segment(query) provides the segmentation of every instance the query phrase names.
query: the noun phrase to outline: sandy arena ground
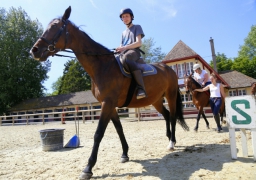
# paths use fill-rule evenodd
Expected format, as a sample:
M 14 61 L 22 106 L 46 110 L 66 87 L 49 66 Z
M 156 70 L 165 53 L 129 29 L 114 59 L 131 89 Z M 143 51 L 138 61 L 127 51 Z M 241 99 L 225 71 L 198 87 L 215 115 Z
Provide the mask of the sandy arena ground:
M 247 131 L 248 147 L 249 157 L 245 158 L 242 155 L 240 132 L 236 131 L 238 159 L 232 161 L 230 152 L 228 128 L 224 127 L 223 133 L 217 133 L 214 129 L 216 125 L 211 117 L 209 120 L 211 129 L 206 129 L 204 121 L 200 121 L 198 134 L 194 132 L 195 119 L 190 119 L 186 120 L 191 130 L 186 133 L 178 123 L 177 126 L 176 137 L 177 141 L 176 148 L 174 152 L 167 151 L 168 140 L 165 134 L 165 124 L 163 120 L 134 122 L 122 121 L 123 127 L 129 146 L 129 153 L 130 161 L 123 164 L 119 162 L 122 151 L 120 141 L 112 123 L 108 125 L 105 135 L 100 145 L 98 156 L 98 160 L 93 170 L 94 175 L 92 179 L 104 179 L 111 180 L 115 179 L 132 180 L 185 180 L 189 179 L 194 180 L 226 179 L 233 180 L 256 180 L 256 164 L 253 160 L 253 156 L 250 131 Z M 64 139 L 64 146 L 75 133 L 75 126 L 73 122 L 68 122 L 64 125 L 57 123 L 49 123 L 45 125 L 28 125 L 0 126 L 0 179 L 7 180 L 32 180 L 36 179 L 43 180 L 69 180 L 78 179 L 78 177 L 86 165 L 93 145 L 93 136 L 97 126 L 97 122 L 91 123 L 80 124 L 80 135 L 81 147 L 77 148 L 66 148 L 56 151 L 42 151 L 41 141 L 39 130 L 57 128 L 65 128 Z

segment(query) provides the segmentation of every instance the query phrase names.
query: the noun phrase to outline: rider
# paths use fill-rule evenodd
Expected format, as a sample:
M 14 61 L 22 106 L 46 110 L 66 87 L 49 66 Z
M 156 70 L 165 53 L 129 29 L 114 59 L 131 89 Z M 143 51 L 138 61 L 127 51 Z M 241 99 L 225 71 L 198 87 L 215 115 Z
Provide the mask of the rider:
M 140 50 L 139 48 L 142 44 L 141 39 L 145 36 L 142 29 L 140 25 L 136 25 L 132 24 L 132 19 L 133 21 L 134 17 L 132 10 L 129 8 L 124 8 L 126 9 L 121 9 L 120 14 L 119 16 L 127 28 L 123 31 L 122 36 L 122 40 L 120 46 L 115 50 L 120 53 L 120 56 L 123 62 L 128 66 L 129 70 L 131 73 L 137 84 L 137 99 L 145 98 L 146 96 L 145 88 L 143 80 L 142 72 L 137 66 L 136 59 L 137 61 L 140 57 Z
M 200 65 L 198 64 L 194 64 L 193 69 L 195 73 L 194 74 L 194 79 L 198 82 L 203 86 L 207 86 L 207 85 L 211 84 L 209 77 L 209 76 L 206 70 L 202 70 Z

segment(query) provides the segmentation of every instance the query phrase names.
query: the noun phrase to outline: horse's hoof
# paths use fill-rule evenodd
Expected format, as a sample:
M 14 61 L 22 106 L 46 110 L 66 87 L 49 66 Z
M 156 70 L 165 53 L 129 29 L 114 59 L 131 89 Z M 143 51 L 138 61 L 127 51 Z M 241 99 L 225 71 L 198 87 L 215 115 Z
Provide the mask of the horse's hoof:
M 129 157 L 121 157 L 121 158 L 120 162 L 123 163 L 124 163 L 129 161 Z
M 167 147 L 167 150 L 171 152 L 172 152 L 176 149 L 168 147 Z
M 86 173 L 82 172 L 79 177 L 79 180 L 87 180 L 91 179 L 91 178 L 93 174 L 94 173 Z
M 174 147 L 176 143 L 177 142 L 172 142 L 171 140 L 168 146 L 167 145 L 167 150 L 170 151 L 174 151 Z
M 197 132 L 198 130 L 197 126 L 196 128 L 195 126 L 194 131 Z
M 209 125 L 205 126 L 208 128 L 206 129 L 210 129 Z

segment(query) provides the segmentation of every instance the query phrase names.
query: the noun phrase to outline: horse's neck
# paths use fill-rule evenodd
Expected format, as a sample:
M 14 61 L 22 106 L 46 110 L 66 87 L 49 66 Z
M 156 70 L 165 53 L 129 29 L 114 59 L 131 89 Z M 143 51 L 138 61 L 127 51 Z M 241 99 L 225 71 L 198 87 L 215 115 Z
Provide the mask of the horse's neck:
M 100 54 L 109 53 L 104 47 L 97 43 L 88 36 L 88 35 L 81 31 L 77 28 L 73 27 L 72 32 L 72 44 L 70 48 L 71 49 L 73 50 L 78 60 L 84 68 L 89 75 L 90 75 L 93 80 L 98 79 L 94 76 L 96 76 L 101 73 L 98 72 L 105 70 L 103 69 L 109 68 L 110 64 L 114 62 L 113 61 L 114 56 L 112 55 L 105 55 L 101 56 Z M 99 56 L 95 56 L 95 54 L 99 54 Z M 90 54 L 92 55 L 88 55 L 88 53 Z

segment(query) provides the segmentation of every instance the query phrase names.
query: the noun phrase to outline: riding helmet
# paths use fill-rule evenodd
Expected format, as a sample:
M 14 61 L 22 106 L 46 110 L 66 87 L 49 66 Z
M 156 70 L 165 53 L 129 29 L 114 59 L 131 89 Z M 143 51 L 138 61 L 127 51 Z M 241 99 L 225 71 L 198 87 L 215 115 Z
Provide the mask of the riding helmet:
M 134 16 L 132 10 L 129 8 L 125 8 L 120 10 L 120 15 L 119 16 L 122 21 L 122 15 L 128 13 L 131 15 L 132 21 L 134 18 Z
M 202 67 L 198 64 L 194 64 L 193 66 L 193 70 L 195 70 L 199 68 L 200 68 Z

